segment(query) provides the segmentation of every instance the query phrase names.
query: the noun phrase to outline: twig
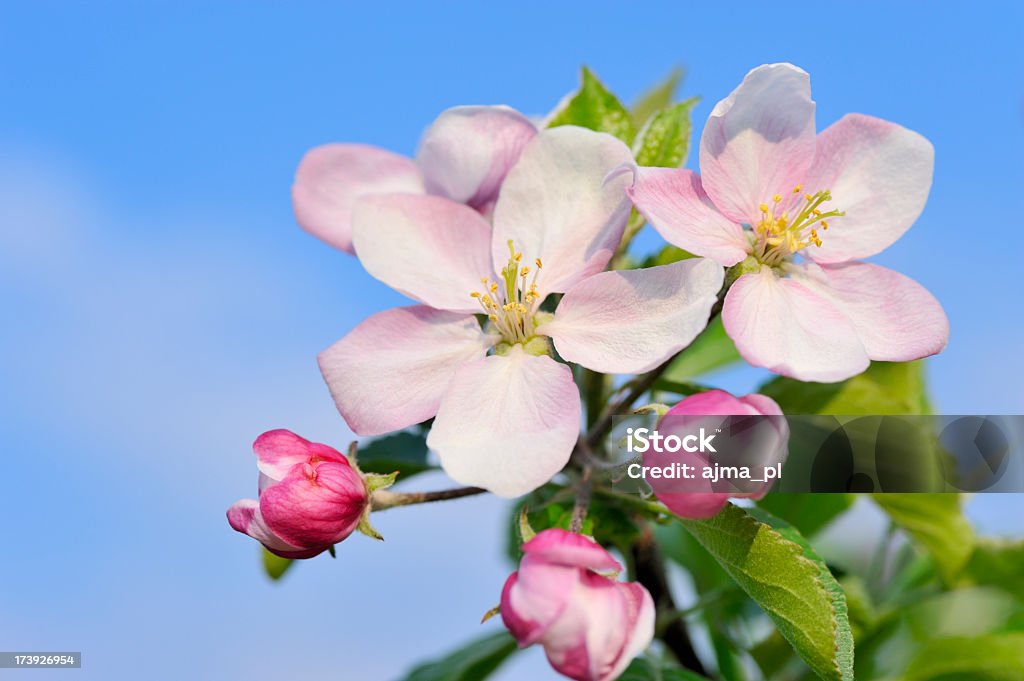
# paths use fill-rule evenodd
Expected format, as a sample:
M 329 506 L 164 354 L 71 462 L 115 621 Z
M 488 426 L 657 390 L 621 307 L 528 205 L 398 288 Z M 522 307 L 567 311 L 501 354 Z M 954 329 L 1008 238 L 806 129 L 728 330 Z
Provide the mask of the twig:
M 574 506 L 570 527 L 570 531 L 574 533 L 580 533 L 583 527 L 589 505 L 592 487 L 590 482 L 590 478 L 592 470 L 589 466 L 585 466 L 578 486 L 577 497 Z
M 372 495 L 372 511 L 378 511 L 395 507 L 455 499 L 485 493 L 485 489 L 477 487 L 463 487 L 453 489 L 428 492 L 391 492 L 384 490 L 374 491 Z
M 674 613 L 677 609 L 667 581 L 663 560 L 651 530 L 647 527 L 641 537 L 635 541 L 631 549 L 636 579 L 649 591 L 659 613 Z M 684 667 L 703 676 L 707 676 L 707 672 L 693 647 L 685 621 L 681 617 L 669 620 L 658 636 Z

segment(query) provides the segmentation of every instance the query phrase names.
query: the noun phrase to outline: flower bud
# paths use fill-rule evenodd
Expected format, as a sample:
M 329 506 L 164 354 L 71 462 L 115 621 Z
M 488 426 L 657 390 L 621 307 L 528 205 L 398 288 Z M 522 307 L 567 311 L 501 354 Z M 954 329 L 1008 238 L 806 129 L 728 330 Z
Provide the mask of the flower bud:
M 524 556 L 517 571 L 508 578 L 502 593 L 500 611 L 504 624 L 522 647 L 537 643 L 543 646 L 550 663 L 557 672 L 577 681 L 609 681 L 618 677 L 634 657 L 647 647 L 653 639 L 655 616 L 653 600 L 647 590 L 638 583 L 616 581 L 621 566 L 606 550 L 589 538 L 560 529 L 548 529 L 538 534 L 523 545 Z
M 234 504 L 227 512 L 228 521 L 234 529 L 258 540 L 271 552 L 286 558 L 310 558 L 330 548 L 347 537 L 358 528 L 369 508 L 369 494 L 363 477 L 340 452 L 323 444 L 313 443 L 287 430 L 272 430 L 261 435 L 253 445 L 259 471 L 259 500 L 245 499 Z
M 714 454 L 703 451 L 682 451 L 671 455 L 675 461 L 692 466 L 693 478 L 652 478 L 647 480 L 658 499 L 678 516 L 694 519 L 709 518 L 723 509 L 731 497 L 761 499 L 775 481 L 764 474 L 764 468 L 781 466 L 787 458 L 789 431 L 788 425 L 778 404 L 765 395 L 753 394 L 738 398 L 721 390 L 712 390 L 685 398 L 665 413 L 659 421 L 657 430 L 662 436 L 676 435 L 681 438 L 694 433 L 711 433 L 727 431 L 718 437 Z M 714 465 L 738 467 L 745 466 L 751 471 L 752 479 L 711 479 L 704 477 L 703 469 Z M 664 464 L 657 454 L 649 450 L 643 456 L 645 466 Z M 722 418 L 730 416 L 766 417 L 754 419 L 747 423 L 738 423 Z

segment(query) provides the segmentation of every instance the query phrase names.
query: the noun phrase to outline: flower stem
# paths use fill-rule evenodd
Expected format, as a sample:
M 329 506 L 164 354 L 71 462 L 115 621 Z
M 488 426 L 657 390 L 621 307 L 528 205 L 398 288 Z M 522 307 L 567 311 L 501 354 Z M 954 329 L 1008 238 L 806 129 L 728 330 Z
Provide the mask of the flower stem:
M 570 531 L 574 533 L 580 533 L 583 527 L 590 501 L 592 486 L 590 480 L 592 469 L 589 465 L 585 465 L 578 487 L 577 497 L 574 506 L 570 527 Z
M 374 491 L 372 495 L 372 511 L 378 511 L 395 507 L 455 499 L 483 493 L 487 491 L 478 487 L 463 487 L 453 489 L 428 492 L 391 492 L 384 490 Z

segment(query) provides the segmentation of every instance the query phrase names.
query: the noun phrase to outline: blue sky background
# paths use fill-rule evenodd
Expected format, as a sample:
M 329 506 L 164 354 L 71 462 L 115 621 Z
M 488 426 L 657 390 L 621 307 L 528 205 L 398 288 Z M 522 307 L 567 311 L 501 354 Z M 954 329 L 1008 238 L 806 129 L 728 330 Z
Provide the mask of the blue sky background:
M 479 615 L 495 604 L 508 569 L 500 553 L 506 504 L 487 498 L 389 512 L 378 519 L 385 544 L 354 536 L 338 553 L 300 565 L 283 584 L 271 585 L 260 575 L 255 544 L 229 529 L 222 514 L 229 504 L 256 491 L 250 443 L 261 431 L 280 426 L 340 447 L 350 436 L 319 379 L 314 356 L 367 315 L 403 300 L 361 271 L 356 261 L 307 236 L 294 225 L 288 192 L 296 163 L 307 148 L 328 141 L 362 141 L 410 154 L 424 126 L 442 109 L 456 104 L 506 103 L 528 113 L 545 113 L 574 85 L 583 62 L 628 100 L 680 63 L 690 70 L 682 93 L 704 97 L 694 116 L 698 131 L 711 107 L 757 64 L 787 59 L 810 71 L 821 128 L 850 110 L 881 116 L 920 131 L 937 146 L 935 182 L 927 209 L 913 230 L 876 261 L 916 277 L 943 302 L 953 324 L 949 349 L 929 365 L 934 394 L 944 413 L 1022 413 L 1021 218 L 1016 204 L 1024 187 L 1024 53 L 1019 44 L 1024 8 L 1020 3 L 764 3 L 726 7 L 719 3 L 524 3 L 512 10 L 503 4 L 119 3 L 0 3 L 0 297 L 5 313 L 0 336 L 0 444 L 5 481 L 0 500 L 0 649 L 83 650 L 83 671 L 35 672 L 33 678 L 394 679 L 412 662 L 479 632 Z M 971 512 L 988 532 L 1020 533 L 1018 497 L 973 501 Z M 537 650 L 509 665 L 503 680 L 550 677 Z M 747 369 L 721 377 L 734 391 L 752 388 L 763 374 Z M 449 484 L 441 475 L 419 486 Z

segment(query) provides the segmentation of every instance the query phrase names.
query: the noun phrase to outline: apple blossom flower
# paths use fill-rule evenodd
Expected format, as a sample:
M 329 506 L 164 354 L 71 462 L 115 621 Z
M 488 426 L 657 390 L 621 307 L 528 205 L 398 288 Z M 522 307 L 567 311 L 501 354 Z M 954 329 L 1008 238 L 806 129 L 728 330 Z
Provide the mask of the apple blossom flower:
M 543 646 L 549 661 L 556 671 L 576 681 L 609 681 L 618 677 L 634 658 L 650 644 L 654 635 L 655 611 L 652 596 L 639 583 L 615 581 L 622 567 L 606 550 L 589 538 L 560 529 L 549 529 L 539 533 L 522 547 L 524 555 L 518 569 L 505 583 L 501 597 L 500 612 L 505 625 L 522 648 L 536 643 Z
M 315 147 L 306 154 L 298 167 L 292 191 L 294 212 L 301 227 L 327 243 L 352 254 L 351 213 L 354 202 L 363 195 L 394 193 L 425 193 L 446 197 L 489 215 L 504 177 L 524 147 L 536 133 L 535 125 L 523 115 L 506 106 L 459 106 L 444 111 L 426 131 L 414 160 L 377 147 L 359 144 L 329 144 Z
M 371 275 L 423 304 L 384 311 L 368 318 L 319 357 L 319 365 L 341 414 L 356 434 L 374 435 L 396 430 L 436 417 L 427 441 L 451 479 L 508 497 L 523 495 L 546 482 L 567 464 L 580 430 L 580 398 L 569 367 L 550 357 L 551 340 L 562 358 L 600 372 L 632 373 L 650 370 L 686 345 L 704 328 L 723 278 L 722 268 L 712 261 L 696 259 L 643 270 L 602 272 L 618 246 L 630 208 L 621 178 L 602 183 L 609 170 L 632 158 L 627 147 L 613 136 L 571 126 L 542 131 L 530 142 L 506 178 L 494 210 L 493 227 L 478 212 L 442 197 L 402 194 L 363 197 L 355 205 L 352 233 L 359 259 Z M 541 304 L 550 293 L 565 293 L 553 315 L 540 310 Z M 473 313 L 484 315 L 488 321 L 483 329 Z
M 726 296 L 723 311 L 724 327 L 747 362 L 797 379 L 828 382 L 845 379 L 866 369 L 870 360 L 909 361 L 937 353 L 946 346 L 949 322 L 936 299 L 915 281 L 886 268 L 859 261 L 888 247 L 905 233 L 923 210 L 931 184 L 934 149 L 924 137 L 899 125 L 861 114 L 849 114 L 817 135 L 808 74 L 789 64 L 772 64 L 752 69 L 740 86 L 714 108 L 701 136 L 700 175 L 684 169 L 638 168 L 628 192 L 640 212 L 670 243 L 733 268 L 732 275 L 739 275 Z
M 289 431 L 280 429 L 266 432 L 257 438 L 253 446 L 259 472 L 259 500 L 244 499 L 235 503 L 227 512 L 228 521 L 233 528 L 258 540 L 271 552 L 286 558 L 310 558 L 330 548 L 347 537 L 359 527 L 369 506 L 369 492 L 362 477 L 342 454 L 329 446 L 311 442 Z
M 778 404 L 766 395 L 752 394 L 738 398 L 724 391 L 716 389 L 686 397 L 666 412 L 659 420 L 657 432 L 666 437 L 675 434 L 680 437 L 697 432 L 701 428 L 712 433 L 718 428 L 730 430 L 729 423 L 720 417 L 739 416 L 766 417 L 747 424 L 732 422 L 738 432 L 719 438 L 714 462 L 723 465 L 745 465 L 754 470 L 754 475 L 761 476 L 761 467 L 784 464 L 788 454 L 789 427 Z M 669 459 L 692 466 L 697 472 L 692 479 L 653 477 L 646 478 L 657 498 L 679 517 L 698 519 L 714 516 L 727 504 L 729 498 L 763 498 L 774 482 L 768 479 L 712 481 L 703 477 L 703 469 L 712 463 L 710 453 L 680 451 L 670 455 Z M 643 455 L 644 466 L 664 465 L 665 457 L 649 449 Z M 737 461 L 727 460 L 733 455 Z

